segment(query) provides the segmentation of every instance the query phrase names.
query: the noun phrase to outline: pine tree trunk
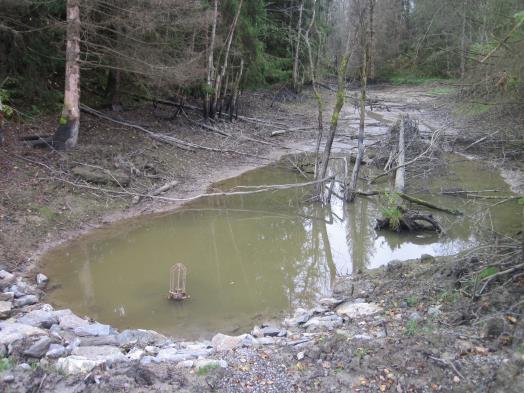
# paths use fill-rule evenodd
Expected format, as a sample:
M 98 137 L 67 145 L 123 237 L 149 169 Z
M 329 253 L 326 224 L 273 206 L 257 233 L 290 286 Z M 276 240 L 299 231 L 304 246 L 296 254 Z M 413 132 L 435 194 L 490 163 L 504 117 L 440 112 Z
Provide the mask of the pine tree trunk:
M 79 130 L 80 116 L 80 67 L 79 63 L 80 51 L 80 0 L 67 0 L 67 31 L 65 83 L 64 98 L 64 104 L 58 127 L 51 141 L 51 145 L 59 150 L 65 150 L 74 148 L 77 143 Z

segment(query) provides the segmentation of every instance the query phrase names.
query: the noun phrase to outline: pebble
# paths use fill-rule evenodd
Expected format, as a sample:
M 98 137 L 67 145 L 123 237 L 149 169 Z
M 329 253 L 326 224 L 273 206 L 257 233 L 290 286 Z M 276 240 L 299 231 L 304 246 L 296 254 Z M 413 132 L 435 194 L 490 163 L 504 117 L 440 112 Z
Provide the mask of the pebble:
M 47 284 L 49 280 L 49 279 L 46 275 L 42 273 L 38 273 L 36 277 L 36 281 L 38 288 L 43 289 Z
M 299 352 L 298 354 L 297 352 L 296 358 L 297 356 L 297 360 L 301 360 L 304 359 L 305 355 L 305 353 L 303 352 Z
M 3 378 L 3 382 L 6 383 L 10 383 L 14 382 L 15 379 L 14 376 L 9 374 L 9 375 L 4 376 Z
M 423 319 L 420 313 L 418 312 L 412 312 L 409 317 L 409 319 L 414 321 L 418 321 Z
M 427 311 L 428 315 L 434 317 L 438 316 L 442 314 L 442 312 L 439 307 L 430 306 Z

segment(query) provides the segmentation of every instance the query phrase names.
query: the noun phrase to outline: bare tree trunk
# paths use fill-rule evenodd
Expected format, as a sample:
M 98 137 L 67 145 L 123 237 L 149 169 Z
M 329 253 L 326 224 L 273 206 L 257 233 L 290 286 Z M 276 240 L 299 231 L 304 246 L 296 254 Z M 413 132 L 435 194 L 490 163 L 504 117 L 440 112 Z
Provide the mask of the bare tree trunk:
M 226 41 L 226 50 L 224 56 L 224 61 L 222 66 L 221 71 L 216 80 L 214 92 L 213 107 L 211 111 L 211 116 L 214 116 L 216 112 L 216 108 L 218 100 L 221 90 L 221 83 L 225 76 L 227 71 L 229 54 L 234 36 L 237 24 L 243 4 L 243 0 L 240 0 L 228 37 Z
M 310 76 L 315 97 L 317 102 L 318 114 L 318 133 L 315 154 L 316 159 L 315 164 L 315 176 L 318 170 L 318 160 L 320 145 L 323 134 L 323 101 L 318 89 L 316 82 L 315 71 L 315 66 L 310 42 L 309 37 L 310 32 L 314 24 L 316 15 L 316 0 L 313 0 L 312 9 L 312 14 L 310 23 L 305 33 L 305 40 L 308 52 L 309 63 L 310 67 Z
M 236 112 L 238 98 L 240 85 L 241 81 L 243 75 L 244 61 L 245 60 L 241 59 L 240 68 L 238 76 L 234 86 L 231 103 L 229 110 L 229 114 L 230 120 L 231 122 L 233 119 L 234 113 L 238 113 Z
M 338 69 L 338 87 L 335 104 L 331 118 L 330 127 L 323 153 L 320 161 L 317 166 L 321 169 L 316 173 L 316 180 L 320 180 L 326 178 L 333 141 L 336 133 L 340 112 L 344 104 L 346 95 L 345 86 L 346 79 L 345 81 L 349 60 L 352 54 L 350 41 L 351 35 L 351 28 L 348 26 L 348 34 L 346 42 L 346 48 Z M 317 183 L 315 193 L 322 199 L 324 184 L 322 182 Z
M 298 76 L 299 60 L 300 45 L 301 37 L 301 30 L 303 10 L 304 4 L 304 0 L 302 0 L 300 4 L 299 13 L 299 17 L 297 27 L 297 32 L 295 50 L 295 55 L 293 69 L 293 85 L 295 92 L 299 92 L 299 80 Z
M 463 83 L 465 76 L 466 53 L 465 37 L 466 35 L 466 18 L 467 0 L 464 0 L 463 3 L 462 27 L 461 42 L 461 61 L 460 66 L 461 76 L 461 80 Z
M 353 202 L 355 198 L 355 193 L 357 186 L 359 173 L 364 153 L 364 139 L 365 127 L 366 109 L 367 77 L 367 72 L 370 54 L 370 37 L 371 33 L 369 30 L 365 35 L 364 54 L 362 59 L 361 80 L 360 109 L 360 116 L 358 140 L 358 148 L 357 155 L 352 174 L 351 180 L 349 186 L 346 186 L 346 198 L 349 202 Z M 369 18 L 368 29 L 371 29 L 371 13 L 373 12 L 374 4 L 374 0 L 368 0 L 368 6 Z
M 406 118 L 402 114 L 400 121 L 400 125 L 398 147 L 398 168 L 395 175 L 395 192 L 404 193 L 405 189 L 405 122 Z
M 59 150 L 65 150 L 73 148 L 76 146 L 78 138 L 80 118 L 80 68 L 79 64 L 80 48 L 80 0 L 68 0 L 67 5 L 66 62 L 65 79 L 64 104 L 58 127 L 51 141 L 51 145 Z
M 374 12 L 375 0 L 370 0 L 369 3 L 369 61 L 369 79 L 373 81 L 376 77 L 375 72 L 375 58 L 374 54 L 375 50 L 375 45 L 374 16 Z
M 212 27 L 209 47 L 207 80 L 206 90 L 204 100 L 204 117 L 207 118 L 209 117 L 210 105 L 210 95 L 212 88 L 212 83 L 214 75 L 214 50 L 215 44 L 216 30 L 218 15 L 218 0 L 214 0 L 214 6 Z

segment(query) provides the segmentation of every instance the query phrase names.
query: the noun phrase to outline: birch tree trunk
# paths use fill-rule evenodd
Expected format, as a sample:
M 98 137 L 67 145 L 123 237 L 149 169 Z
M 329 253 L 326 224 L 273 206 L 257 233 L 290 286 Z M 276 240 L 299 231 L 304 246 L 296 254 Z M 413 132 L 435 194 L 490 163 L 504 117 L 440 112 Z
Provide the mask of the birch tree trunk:
M 59 123 L 59 125 L 51 141 L 51 145 L 58 150 L 66 150 L 74 148 L 77 144 L 78 138 L 80 118 L 80 68 L 79 64 L 80 50 L 80 0 L 67 0 L 66 66 L 65 76 L 64 104 Z
M 204 117 L 207 118 L 209 117 L 210 107 L 210 94 L 212 90 L 212 83 L 214 75 L 214 51 L 216 34 L 216 30 L 218 15 L 218 0 L 214 0 L 213 18 L 211 34 L 210 43 L 209 45 L 207 81 L 206 90 L 204 98 Z
M 293 69 L 293 85 L 295 92 L 299 92 L 299 79 L 298 75 L 299 61 L 300 43 L 301 39 L 301 30 L 303 10 L 304 4 L 304 0 L 302 0 L 300 4 L 299 13 L 299 17 L 297 27 L 297 33 L 295 49 L 295 55 Z

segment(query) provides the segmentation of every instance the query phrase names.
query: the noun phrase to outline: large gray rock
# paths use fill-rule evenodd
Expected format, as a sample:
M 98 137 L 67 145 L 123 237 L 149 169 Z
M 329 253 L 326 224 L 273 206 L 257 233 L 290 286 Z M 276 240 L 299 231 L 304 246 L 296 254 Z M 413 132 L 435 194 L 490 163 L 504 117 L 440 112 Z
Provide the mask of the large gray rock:
M 155 362 L 172 362 L 176 363 L 187 360 L 208 356 L 213 353 L 213 349 L 184 349 L 170 348 L 166 348 L 160 350 L 155 358 Z
M 89 360 L 97 361 L 101 360 L 105 362 L 113 363 L 121 361 L 126 361 L 127 359 L 123 353 L 121 352 L 119 348 L 112 346 L 86 346 L 84 347 L 75 347 L 72 351 L 72 355 L 83 357 Z
M 343 303 L 343 300 L 342 299 L 330 298 L 323 298 L 319 301 L 321 305 L 329 308 L 333 308 L 337 306 L 342 303 Z
M 128 348 L 136 346 L 144 347 L 150 345 L 160 345 L 168 341 L 166 337 L 156 332 L 151 330 L 134 329 L 132 330 L 125 330 L 117 335 L 117 339 L 120 346 Z
M 115 346 L 119 346 L 119 344 L 116 335 L 107 335 L 105 336 L 93 336 L 81 337 L 80 340 L 79 346 L 99 346 L 104 345 Z
M 6 322 L 0 322 L 0 345 L 7 345 L 19 340 L 29 337 L 42 335 L 46 335 L 46 331 L 29 325 L 18 323 L 9 322 L 5 321 Z
M 80 356 L 73 355 L 63 358 L 59 358 L 56 364 L 57 368 L 62 371 L 66 374 L 72 374 L 87 373 L 93 370 L 97 366 L 104 364 L 105 360 L 96 360 L 88 359 L 84 357 Z
M 281 336 L 285 334 L 285 331 L 282 331 L 280 328 L 272 326 L 268 326 L 261 328 L 260 331 L 261 336 L 268 337 L 272 337 Z
M 11 301 L 0 301 L 0 319 L 5 319 L 10 317 L 12 309 L 12 305 Z
M 353 319 L 356 318 L 375 314 L 383 311 L 383 308 L 374 303 L 359 303 L 347 302 L 337 307 L 336 312 L 339 315 L 348 317 Z
M 4 293 L 0 293 L 0 301 L 11 301 L 11 303 L 14 299 L 14 293 L 12 292 L 2 292 Z
M 4 270 L 0 270 L 0 290 L 2 290 L 2 291 L 6 288 L 7 288 L 13 284 L 15 280 L 15 276 L 12 274 Z
M 34 295 L 24 295 L 14 300 L 13 305 L 14 303 L 14 306 L 19 308 L 22 307 L 35 304 L 38 303 L 39 299 L 38 296 Z
M 17 319 L 17 322 L 32 326 L 44 328 L 49 329 L 53 325 L 58 323 L 58 318 L 55 311 L 51 311 L 39 310 L 34 310 Z
M 51 343 L 49 348 L 45 355 L 47 357 L 52 359 L 56 359 L 65 356 L 67 352 L 65 347 L 63 345 Z
M 318 330 L 316 329 L 324 330 L 322 329 L 330 330 L 334 329 L 342 325 L 343 321 L 341 317 L 337 315 L 328 315 L 324 316 L 314 317 L 307 321 L 303 326 L 311 330 Z
M 70 309 L 64 309 L 66 310 L 61 310 L 54 312 L 58 319 L 59 324 L 62 329 L 67 329 L 72 330 L 78 327 L 88 325 L 90 322 L 75 315 Z
M 305 323 L 312 317 L 313 313 L 313 312 L 300 308 L 299 308 L 295 310 L 294 315 L 292 318 L 288 318 L 284 320 L 284 325 L 288 327 L 295 327 Z
M 211 345 L 218 351 L 227 351 L 238 347 L 254 345 L 257 342 L 255 338 L 250 335 L 245 334 L 238 336 L 230 336 L 219 333 L 212 338 Z
M 78 336 L 106 336 L 115 333 L 114 329 L 111 326 L 98 323 L 93 324 L 78 326 L 73 329 L 74 333 Z
M 51 343 L 51 339 L 48 337 L 43 337 L 38 340 L 25 351 L 24 354 L 25 355 L 30 357 L 39 358 L 43 357 L 47 352 L 49 348 Z

